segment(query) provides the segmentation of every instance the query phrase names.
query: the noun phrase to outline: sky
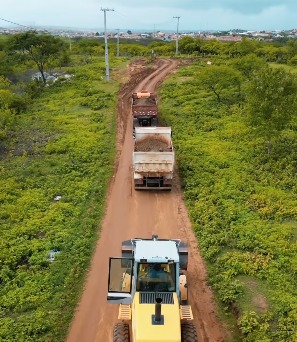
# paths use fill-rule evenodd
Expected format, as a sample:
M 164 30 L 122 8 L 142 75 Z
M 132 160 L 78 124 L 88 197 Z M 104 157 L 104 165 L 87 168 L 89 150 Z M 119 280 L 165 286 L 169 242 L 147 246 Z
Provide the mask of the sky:
M 146 1 L 132 0 L 15 0 L 1 0 L 0 27 L 12 27 L 7 21 L 34 28 L 41 26 L 55 26 L 91 30 L 103 32 L 104 28 L 104 13 L 106 13 L 106 25 L 109 32 L 122 31 L 120 32 L 143 30 L 148 32 L 169 31 L 176 32 L 178 24 L 178 32 L 214 30 L 229 30 L 233 29 L 256 30 L 285 30 L 297 28 L 297 0 L 165 0 L 150 0 Z M 101 9 L 109 10 L 105 12 Z

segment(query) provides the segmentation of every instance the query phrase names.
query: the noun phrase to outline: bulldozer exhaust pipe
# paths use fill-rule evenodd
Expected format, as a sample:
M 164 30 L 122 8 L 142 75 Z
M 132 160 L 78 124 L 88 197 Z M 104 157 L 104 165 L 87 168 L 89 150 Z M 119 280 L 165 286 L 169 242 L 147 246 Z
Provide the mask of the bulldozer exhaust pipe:
M 162 298 L 156 298 L 155 309 L 155 320 L 156 322 L 160 322 L 161 320 L 162 315 L 161 314 L 161 306 Z

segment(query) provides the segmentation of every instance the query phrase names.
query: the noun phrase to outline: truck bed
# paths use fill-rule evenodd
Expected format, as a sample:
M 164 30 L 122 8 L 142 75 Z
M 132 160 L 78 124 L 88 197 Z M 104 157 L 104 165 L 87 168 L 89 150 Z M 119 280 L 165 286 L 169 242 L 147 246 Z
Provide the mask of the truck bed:
M 145 116 L 149 118 L 151 118 L 156 117 L 158 113 L 157 111 L 157 107 L 155 106 L 134 106 L 136 107 L 132 107 L 132 114 L 134 118 L 141 118 Z
M 171 190 L 172 186 L 174 163 L 175 157 L 172 144 L 171 131 L 171 127 L 151 127 L 135 127 L 135 136 L 133 156 L 133 169 L 134 185 L 136 190 L 146 189 L 147 190 Z
M 152 93 L 144 91 L 144 92 L 133 93 L 132 96 L 132 114 L 134 118 L 138 118 L 140 119 L 144 117 L 147 118 L 151 118 L 156 117 L 158 113 L 156 96 Z
M 173 173 L 174 163 L 174 152 L 173 151 L 169 152 L 133 152 L 133 158 L 134 172 L 142 175 L 149 176 L 161 176 L 165 174 Z

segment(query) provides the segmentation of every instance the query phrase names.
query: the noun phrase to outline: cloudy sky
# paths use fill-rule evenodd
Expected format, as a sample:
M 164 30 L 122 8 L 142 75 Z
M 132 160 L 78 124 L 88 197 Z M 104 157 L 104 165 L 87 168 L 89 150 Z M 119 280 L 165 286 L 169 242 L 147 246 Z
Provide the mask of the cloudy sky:
M 98 30 L 103 32 L 104 22 L 104 12 L 100 9 L 111 9 L 115 10 L 106 12 L 107 28 L 110 32 L 119 29 L 123 31 L 140 29 L 150 31 L 176 30 L 178 19 L 172 17 L 179 17 L 179 32 L 185 31 L 242 29 L 251 30 L 276 30 L 297 28 L 297 0 L 166 0 L 150 0 L 146 1 L 134 0 L 24 0 L 1 0 L 0 27 L 9 27 L 8 21 L 31 27 L 40 26 L 56 26 Z

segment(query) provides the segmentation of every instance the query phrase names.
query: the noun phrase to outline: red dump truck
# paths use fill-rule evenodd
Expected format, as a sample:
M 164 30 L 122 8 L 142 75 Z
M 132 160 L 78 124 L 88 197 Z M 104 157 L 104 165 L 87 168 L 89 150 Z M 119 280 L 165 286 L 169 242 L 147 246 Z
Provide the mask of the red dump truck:
M 144 189 L 149 190 L 149 189 L 162 190 L 171 190 L 173 177 L 174 163 L 175 159 L 171 135 L 171 127 L 135 127 L 133 159 L 133 173 L 134 185 L 136 190 Z
M 143 90 L 141 91 L 132 93 L 132 103 L 131 108 L 133 119 L 133 127 L 153 126 L 157 126 L 157 118 L 158 114 L 157 103 L 157 98 L 154 93 L 147 91 Z

